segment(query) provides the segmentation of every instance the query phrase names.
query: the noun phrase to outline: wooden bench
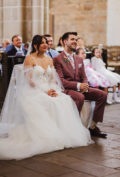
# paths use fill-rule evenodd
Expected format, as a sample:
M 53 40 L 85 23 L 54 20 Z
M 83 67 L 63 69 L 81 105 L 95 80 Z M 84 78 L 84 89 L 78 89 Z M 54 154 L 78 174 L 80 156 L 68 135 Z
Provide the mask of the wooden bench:
M 25 58 L 25 57 L 22 56 L 18 57 L 9 57 L 5 54 L 7 53 L 2 53 L 1 57 L 2 63 L 2 67 L 3 73 L 2 71 L 2 76 L 0 76 L 0 108 L 1 110 L 4 101 L 4 97 L 5 98 L 9 83 L 12 72 L 14 65 L 23 63 Z

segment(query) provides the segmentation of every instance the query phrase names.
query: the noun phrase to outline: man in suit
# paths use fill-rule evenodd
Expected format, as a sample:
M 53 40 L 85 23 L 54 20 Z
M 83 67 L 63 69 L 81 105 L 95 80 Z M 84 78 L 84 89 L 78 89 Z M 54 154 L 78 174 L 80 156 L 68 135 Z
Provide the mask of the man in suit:
M 49 34 L 45 34 L 44 36 L 46 37 L 48 45 L 48 51 L 47 49 L 46 54 L 52 58 L 53 58 L 58 55 L 59 55 L 59 52 L 58 52 L 52 48 L 53 46 L 53 39 L 51 35 Z
M 27 52 L 26 48 L 25 50 L 22 44 L 22 37 L 18 35 L 14 35 L 12 38 L 12 44 L 10 44 L 10 50 L 7 51 L 7 55 L 10 56 L 25 56 Z
M 73 53 L 75 52 L 77 45 L 77 33 L 75 32 L 67 32 L 62 36 L 62 40 L 64 45 L 64 51 L 54 58 L 54 65 L 58 73 L 63 85 L 65 89 L 65 93 L 71 96 L 72 98 L 75 102 L 79 111 L 80 112 L 82 108 L 85 98 L 86 100 L 95 101 L 96 103 L 93 115 L 93 120 L 89 129 L 92 136 L 103 137 L 101 138 L 106 138 L 107 135 L 101 132 L 99 128 L 96 126 L 97 122 L 102 122 L 103 120 L 104 109 L 105 107 L 107 95 L 105 92 L 98 89 L 90 88 L 88 84 L 87 78 L 85 74 L 83 60 L 78 56 Z

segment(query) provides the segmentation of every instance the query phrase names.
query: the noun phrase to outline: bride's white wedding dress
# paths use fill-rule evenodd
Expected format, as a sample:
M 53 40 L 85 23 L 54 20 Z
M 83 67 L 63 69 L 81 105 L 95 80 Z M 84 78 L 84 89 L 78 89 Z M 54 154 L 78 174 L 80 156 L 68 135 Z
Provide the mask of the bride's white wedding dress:
M 5 103 L 2 112 L 1 117 L 2 117 L 0 125 L 0 159 L 20 159 L 30 157 L 34 155 L 39 154 L 55 151 L 70 147 L 86 146 L 92 142 L 89 132 L 82 124 L 75 104 L 70 97 L 62 93 L 60 87 L 56 83 L 53 78 L 55 70 L 49 66 L 46 71 L 41 67 L 37 65 L 33 69 L 29 69 L 32 73 L 32 77 L 35 87 L 31 87 L 27 81 L 27 69 L 24 75 L 21 77 L 23 68 L 23 66 L 18 66 L 15 68 L 19 68 L 19 72 L 14 70 L 10 84 L 11 85 L 15 82 L 14 87 L 10 88 L 10 85 L 9 87 Z M 46 92 L 51 89 L 55 89 L 58 94 L 57 98 L 49 96 Z M 20 78 L 23 81 L 19 82 Z

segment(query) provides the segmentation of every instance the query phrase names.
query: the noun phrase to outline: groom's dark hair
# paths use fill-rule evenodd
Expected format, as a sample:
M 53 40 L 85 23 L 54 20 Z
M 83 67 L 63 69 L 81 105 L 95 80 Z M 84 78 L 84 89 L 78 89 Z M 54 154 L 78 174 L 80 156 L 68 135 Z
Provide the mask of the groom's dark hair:
M 65 39 L 66 41 L 69 37 L 69 35 L 73 35 L 77 36 L 77 32 L 67 32 L 63 34 L 62 39 L 63 44 Z

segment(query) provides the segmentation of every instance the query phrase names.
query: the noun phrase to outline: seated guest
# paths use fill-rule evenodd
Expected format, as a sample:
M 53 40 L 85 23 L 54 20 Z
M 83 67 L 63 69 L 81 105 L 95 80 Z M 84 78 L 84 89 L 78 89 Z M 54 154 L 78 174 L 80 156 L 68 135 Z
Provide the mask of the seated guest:
M 7 53 L 8 56 L 25 56 L 27 52 L 26 48 L 25 50 L 22 44 L 22 37 L 18 35 L 14 35 L 12 38 L 12 46 L 11 44 L 10 49 Z
M 108 88 L 110 85 L 109 81 L 100 73 L 99 73 L 93 69 L 92 65 L 91 64 L 89 59 L 86 59 L 86 54 L 84 49 L 83 48 L 79 48 L 76 50 L 76 54 L 83 59 L 84 66 L 85 68 L 85 72 L 89 83 L 91 87 L 95 88 L 99 88 L 99 87 L 103 88 L 104 91 L 107 92 L 108 95 Z M 107 99 L 107 103 L 109 104 L 113 104 L 112 103 L 109 99 L 109 96 Z
M 95 70 L 106 77 L 106 78 L 110 83 L 110 87 L 114 88 L 113 89 L 113 101 L 117 103 L 120 103 L 120 101 L 117 96 L 116 90 L 116 86 L 119 84 L 118 92 L 120 93 L 120 75 L 116 73 L 110 71 L 106 69 L 105 64 L 103 61 L 101 54 L 101 50 L 97 47 L 93 49 L 93 56 L 91 60 L 92 66 L 94 69 Z
M 81 37 L 77 37 L 77 49 L 80 48 L 84 49 L 86 53 L 86 58 L 87 58 L 91 59 L 92 53 L 88 48 L 86 48 L 85 44 L 85 40 Z
M 53 46 L 53 39 L 51 35 L 50 34 L 46 34 L 44 35 L 47 40 L 48 46 L 48 51 L 47 49 L 46 54 L 52 58 L 57 57 L 55 56 L 59 55 L 59 52 L 58 52 L 52 48 Z
M 62 36 L 61 38 L 60 36 L 59 41 L 57 45 L 56 50 L 60 53 L 64 50 L 62 40 Z
M 28 52 L 29 44 L 31 43 L 27 42 L 24 44 L 24 50 L 25 48 Z
M 2 46 L 5 51 L 6 49 L 6 48 L 9 44 L 10 46 L 10 40 L 8 39 L 4 39 L 2 43 Z

